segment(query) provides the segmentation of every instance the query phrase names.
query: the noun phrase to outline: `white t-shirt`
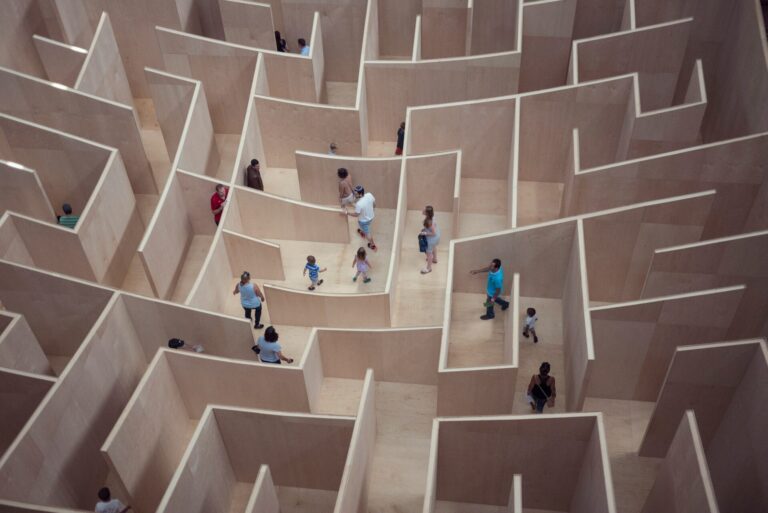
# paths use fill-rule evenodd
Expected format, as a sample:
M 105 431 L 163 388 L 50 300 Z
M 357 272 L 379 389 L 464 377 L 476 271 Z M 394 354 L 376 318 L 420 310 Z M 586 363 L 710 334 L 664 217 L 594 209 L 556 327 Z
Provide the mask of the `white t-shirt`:
M 534 329 L 538 318 L 535 314 L 534 316 L 526 316 L 525 324 L 528 329 Z
M 96 504 L 95 509 L 95 513 L 118 513 L 122 511 L 125 507 L 118 499 L 113 499 L 107 502 L 100 501 Z
M 375 197 L 370 192 L 366 192 L 363 197 L 358 200 L 355 205 L 355 212 L 359 215 L 358 220 L 365 223 L 374 220 L 374 207 Z

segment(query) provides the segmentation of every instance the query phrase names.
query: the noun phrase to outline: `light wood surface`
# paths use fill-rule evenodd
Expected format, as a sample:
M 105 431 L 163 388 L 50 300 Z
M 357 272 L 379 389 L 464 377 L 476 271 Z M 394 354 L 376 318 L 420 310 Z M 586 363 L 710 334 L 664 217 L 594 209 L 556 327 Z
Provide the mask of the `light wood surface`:
M 69 87 L 73 87 L 82 67 L 88 52 L 87 49 L 64 44 L 57 40 L 51 39 L 35 34 L 33 37 L 33 41 L 43 67 L 45 71 L 45 75 L 50 81 L 60 83 Z

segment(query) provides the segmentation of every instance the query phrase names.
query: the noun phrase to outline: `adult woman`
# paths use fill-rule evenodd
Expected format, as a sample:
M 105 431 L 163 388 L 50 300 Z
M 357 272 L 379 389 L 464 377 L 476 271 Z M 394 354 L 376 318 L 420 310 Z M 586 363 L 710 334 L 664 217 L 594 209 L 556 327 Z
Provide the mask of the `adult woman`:
M 549 375 L 551 365 L 547 362 L 543 362 L 540 367 L 538 375 L 533 375 L 528 387 L 528 395 L 532 400 L 530 403 L 532 410 L 542 414 L 545 403 L 550 408 L 555 406 L 556 389 L 555 384 L 555 378 Z
M 428 204 L 422 212 L 425 216 L 421 233 L 426 236 L 427 243 L 426 254 L 426 267 L 421 270 L 421 274 L 426 274 L 432 272 L 432 263 L 437 263 L 436 252 L 436 248 L 440 241 L 440 231 L 434 216 L 434 208 Z
M 246 271 L 241 274 L 240 280 L 236 285 L 232 295 L 241 294 L 241 304 L 245 313 L 245 318 L 251 320 L 251 311 L 254 310 L 254 329 L 262 329 L 264 326 L 260 322 L 262 310 L 262 303 L 265 299 L 258 286 L 250 281 L 250 273 Z
M 259 348 L 258 354 L 262 363 L 281 364 L 281 360 L 292 364 L 294 360 L 283 355 L 281 351 L 281 346 L 278 342 L 279 336 L 274 327 L 272 326 L 267 327 L 263 336 L 258 338 L 257 345 L 253 349 Z

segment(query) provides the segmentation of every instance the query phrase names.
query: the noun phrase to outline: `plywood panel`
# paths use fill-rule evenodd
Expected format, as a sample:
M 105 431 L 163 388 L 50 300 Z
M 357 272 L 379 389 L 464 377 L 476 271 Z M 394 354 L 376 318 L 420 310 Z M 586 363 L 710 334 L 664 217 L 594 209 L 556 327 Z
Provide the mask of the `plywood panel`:
M 4 260 L 28 266 L 33 267 L 34 263 L 31 256 L 27 250 L 23 240 L 14 223 L 15 216 L 7 216 L 4 223 L 0 223 L 0 254 Z
M 457 164 L 460 163 L 458 153 L 449 153 L 420 157 L 406 158 L 406 171 L 408 196 L 407 209 L 422 211 L 426 205 L 432 205 L 435 211 L 448 212 L 454 212 L 454 196 L 456 188 L 456 182 L 461 179 L 457 172 Z
M 410 0 L 406 2 L 401 0 L 378 0 L 377 23 L 378 44 L 381 56 L 395 56 L 401 58 L 407 58 L 411 56 L 412 46 L 415 37 L 414 30 L 416 16 L 421 15 L 423 2 L 419 0 Z
M 3 422 L 0 426 L 0 452 L 5 452 L 55 382 L 55 378 L 45 377 L 9 369 L 0 368 L 0 407 L 3 413 Z
M 437 370 L 442 330 L 438 328 L 419 328 L 413 329 L 370 330 L 345 330 L 321 329 L 317 331 L 317 341 L 322 359 L 323 375 L 327 377 L 354 379 L 363 379 L 366 369 L 373 368 L 377 381 L 437 385 Z
M 238 187 L 234 187 L 234 193 L 237 197 L 237 205 L 241 219 L 272 219 L 271 223 L 245 223 L 243 229 L 245 235 L 260 239 L 303 240 L 307 241 L 349 243 L 349 225 L 346 217 L 341 214 L 338 208 L 321 207 L 297 201 L 285 199 L 255 190 Z
M 55 214 L 35 170 L 19 169 L 0 161 L 0 180 L 3 184 L 0 194 L 0 212 L 11 211 L 45 221 L 51 222 L 55 221 Z
M 261 464 L 269 464 L 276 486 L 337 490 L 340 483 L 355 421 L 350 418 L 246 411 L 216 408 L 213 412 L 235 476 L 238 481 L 247 482 L 255 480 Z M 264 439 L 271 439 L 272 443 L 257 443 Z
M 697 345 L 677 348 L 672 358 L 652 416 L 639 449 L 639 455 L 662 458 L 669 450 L 680 424 L 685 422 L 685 410 L 696 411 L 697 430 L 704 445 L 709 445 L 751 362 L 760 352 L 760 341 L 753 340 L 726 344 Z
M 4 66 L 37 76 L 44 77 L 45 71 L 32 40 L 33 33 L 46 33 L 45 22 L 42 11 L 35 0 L 20 0 L 12 2 L 3 2 L 0 6 L 0 66 Z
M 152 194 L 158 191 L 143 147 L 137 123 L 131 108 L 66 88 L 55 87 L 49 82 L 40 80 L 8 70 L 0 69 L 0 88 L 5 92 L 0 99 L 0 110 L 11 115 L 104 144 L 115 147 L 119 149 L 129 175 L 134 192 L 138 194 Z
M 745 288 L 741 287 L 732 287 L 593 308 L 591 312 L 595 358 L 587 395 L 606 398 L 652 401 L 656 399 L 663 384 L 666 371 L 675 349 L 680 346 L 723 340 Z
M 85 509 L 93 507 L 93 490 L 103 486 L 109 471 L 99 449 L 129 398 L 146 367 L 143 353 L 136 341 L 127 314 L 116 296 L 111 302 L 109 311 L 54 386 L 35 416 L 0 462 L 0 493 L 8 499 L 43 504 Z
M 280 246 L 269 242 L 244 236 L 224 229 L 222 238 L 226 247 L 226 251 L 229 258 L 229 264 L 233 275 L 240 274 L 244 271 L 249 269 L 253 278 L 257 278 L 277 280 L 284 280 L 285 278 Z
M 162 132 L 169 159 L 174 161 L 188 117 L 188 113 L 191 108 L 195 89 L 199 87 L 199 81 L 192 80 L 153 69 L 145 68 L 146 79 L 151 93 L 159 126 Z
M 271 7 L 267 4 L 252 2 L 248 0 L 218 0 L 225 38 L 228 42 L 265 49 L 274 49 L 275 43 L 273 20 Z
M 574 0 L 557 0 L 524 4 L 523 9 L 521 69 L 520 73 L 519 92 L 526 92 L 565 85 L 567 77 L 573 36 L 574 22 L 578 2 Z
M 433 59 L 460 56 L 465 55 L 466 49 L 466 36 L 468 20 L 468 12 L 467 3 L 461 0 L 427 0 L 423 2 L 422 15 L 422 31 L 421 35 L 422 55 L 424 59 Z
M 265 284 L 264 290 L 269 303 L 270 319 L 274 324 L 286 324 L 304 326 L 350 328 L 382 328 L 391 326 L 389 293 L 351 294 L 337 294 L 307 293 L 306 291 L 289 289 Z
M 673 511 L 683 513 L 692 512 L 717 513 L 718 509 L 701 440 L 698 432 L 695 413 L 689 409 L 684 415 L 677 430 L 651 490 L 643 508 L 643 513 L 648 513 L 671 507 Z
M 302 201 L 327 205 L 339 205 L 338 179 L 337 170 L 341 168 L 346 168 L 354 185 L 363 185 L 366 191 L 374 193 L 377 208 L 396 208 L 398 197 L 399 179 L 402 162 L 402 158 L 348 158 L 315 153 L 300 152 L 296 152 L 296 166 L 299 179 L 299 186 Z
M 571 502 L 569 511 L 573 513 L 615 513 L 616 509 L 614 502 L 611 472 L 608 460 L 608 453 L 602 419 L 602 415 L 598 414 L 581 466 L 578 472 L 578 479 L 575 492 Z
M 294 152 L 299 150 L 325 153 L 331 141 L 339 146 L 340 153 L 347 155 L 362 155 L 360 112 L 353 109 L 292 102 L 257 95 L 254 99 L 255 115 L 253 122 L 258 124 L 266 163 L 271 167 L 296 168 Z
M 53 82 L 57 82 L 69 87 L 73 87 L 82 67 L 88 52 L 86 49 L 65 44 L 58 41 L 35 34 L 33 37 L 33 41 L 43 67 L 45 71 L 45 78 Z
M 462 369 L 441 369 L 438 375 L 438 399 L 437 410 L 439 416 L 489 415 L 503 415 L 511 412 L 515 393 L 520 392 L 515 390 L 515 384 L 517 379 L 518 369 L 511 366 L 485 367 Z
M 75 89 L 130 106 L 133 106 L 133 97 L 109 17 L 108 13 L 102 13 L 97 29 L 90 46 L 89 51 L 79 75 L 75 83 Z
M 520 64 L 520 54 L 510 52 L 495 55 L 413 62 L 369 62 L 365 63 L 368 130 L 372 140 L 389 140 L 405 117 L 406 107 L 462 101 L 508 95 L 517 92 Z
M 472 5 L 470 54 L 475 55 L 508 51 L 519 50 L 517 43 L 517 36 L 519 8 L 520 0 L 492 0 L 494 1 L 478 2 Z
M 200 85 L 193 95 L 191 108 L 182 138 L 180 151 L 178 155 L 177 166 L 183 170 L 202 175 L 216 176 L 221 161 L 221 157 L 216 144 L 215 136 L 204 88 Z
M 315 85 L 316 76 L 313 66 L 314 57 L 310 58 L 296 54 L 264 52 L 262 56 L 269 85 L 269 90 L 273 97 L 312 103 L 318 103 L 319 99 Z M 311 52 L 320 51 L 311 45 Z M 322 82 L 322 74 L 318 78 Z M 272 40 L 274 46 L 274 34 Z
M 201 309 L 219 312 L 227 312 L 226 304 L 231 301 L 231 294 L 232 290 L 229 285 L 223 288 L 222 284 L 232 284 L 232 270 L 230 266 L 226 245 L 222 236 L 213 244 L 213 248 L 210 253 L 210 258 L 204 266 L 190 292 L 188 304 Z
M 196 79 L 202 82 L 207 98 L 214 130 L 216 133 L 237 134 L 241 132 L 258 52 L 254 49 L 200 37 L 173 30 L 157 27 L 156 36 L 165 64 L 165 69 L 172 73 Z
M 409 124 L 406 130 L 406 152 L 410 155 L 462 149 L 462 178 L 483 178 L 506 179 L 510 165 L 510 146 L 513 139 L 515 112 L 515 99 L 506 99 L 482 101 L 452 105 L 415 108 L 411 110 Z
M 54 375 L 51 367 L 36 338 L 24 316 L 4 312 L 0 317 L 0 321 L 7 324 L 0 335 L 0 367 L 19 371 L 44 375 Z
M 255 482 L 254 488 L 244 513 L 279 513 L 279 504 L 273 481 L 268 465 L 261 465 L 260 469 Z

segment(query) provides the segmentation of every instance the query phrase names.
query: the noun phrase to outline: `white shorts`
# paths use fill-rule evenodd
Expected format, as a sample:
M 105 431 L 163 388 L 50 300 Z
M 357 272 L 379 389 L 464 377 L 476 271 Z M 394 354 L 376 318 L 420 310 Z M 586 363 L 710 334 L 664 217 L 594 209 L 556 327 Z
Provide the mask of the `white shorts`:
M 354 197 L 354 193 L 352 193 L 346 197 L 342 198 L 341 201 L 342 206 L 351 205 L 355 204 Z

